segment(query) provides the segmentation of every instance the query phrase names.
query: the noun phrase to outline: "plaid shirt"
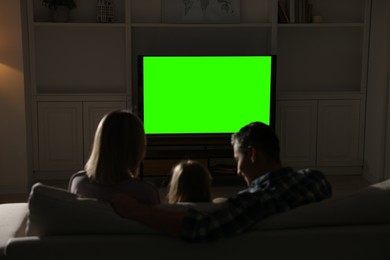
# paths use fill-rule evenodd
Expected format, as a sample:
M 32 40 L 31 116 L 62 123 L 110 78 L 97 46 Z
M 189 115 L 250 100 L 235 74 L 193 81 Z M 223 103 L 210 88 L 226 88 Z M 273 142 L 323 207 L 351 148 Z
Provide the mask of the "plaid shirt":
M 219 238 L 223 236 L 238 234 L 246 230 L 258 222 L 274 214 L 281 213 L 308 203 L 320 201 L 332 196 L 332 190 L 330 185 L 321 172 L 308 169 L 294 171 L 289 167 L 285 167 L 278 171 L 268 173 L 254 180 L 248 189 L 242 191 L 236 195 L 228 199 L 226 203 L 220 208 L 211 213 L 201 212 L 194 209 L 189 209 L 182 226 L 181 238 L 190 241 L 205 241 Z

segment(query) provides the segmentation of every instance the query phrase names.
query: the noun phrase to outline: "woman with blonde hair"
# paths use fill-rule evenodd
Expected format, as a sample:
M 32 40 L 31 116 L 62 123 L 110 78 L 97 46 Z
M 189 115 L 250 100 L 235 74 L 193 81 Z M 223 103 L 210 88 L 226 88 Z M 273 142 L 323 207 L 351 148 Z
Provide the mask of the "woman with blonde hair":
M 173 168 L 170 182 L 168 186 L 168 193 L 167 195 L 168 203 L 172 204 L 176 203 L 185 202 L 211 202 L 211 175 L 208 169 L 198 161 L 190 160 L 184 160 L 179 163 Z
M 87 197 L 91 197 L 105 201 L 109 201 L 114 193 L 122 192 L 138 200 L 148 204 L 155 204 L 160 203 L 159 192 L 155 186 L 139 179 L 139 168 L 145 154 L 146 139 L 143 125 L 140 119 L 136 115 L 124 110 L 118 110 L 108 113 L 103 117 L 98 126 L 95 135 L 92 151 L 83 171 L 78 172 L 71 177 L 69 184 L 69 190 L 74 193 Z

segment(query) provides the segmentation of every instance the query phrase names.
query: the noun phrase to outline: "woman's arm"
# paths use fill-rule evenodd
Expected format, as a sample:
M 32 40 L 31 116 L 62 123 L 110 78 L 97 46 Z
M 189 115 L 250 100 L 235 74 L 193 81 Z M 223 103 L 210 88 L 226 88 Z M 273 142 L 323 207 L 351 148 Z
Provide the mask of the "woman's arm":
M 123 194 L 117 193 L 112 197 L 111 204 L 114 209 L 121 217 L 133 219 L 150 226 L 155 228 L 166 232 L 176 237 L 180 237 L 181 233 L 181 229 L 184 217 L 186 213 L 184 212 L 180 212 L 168 211 L 160 209 L 144 204 L 140 203 L 133 198 Z

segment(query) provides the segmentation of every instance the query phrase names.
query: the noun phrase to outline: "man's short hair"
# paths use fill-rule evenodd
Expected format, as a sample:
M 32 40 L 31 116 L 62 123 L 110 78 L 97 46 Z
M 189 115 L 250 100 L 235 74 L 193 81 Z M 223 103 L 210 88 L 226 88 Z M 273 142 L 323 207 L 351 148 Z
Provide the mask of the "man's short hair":
M 237 144 L 238 148 L 244 153 L 250 147 L 254 147 L 260 150 L 269 158 L 279 163 L 280 163 L 280 147 L 279 140 L 274 130 L 269 126 L 263 123 L 259 122 L 253 122 L 243 127 L 236 133 L 232 135 L 232 144 Z

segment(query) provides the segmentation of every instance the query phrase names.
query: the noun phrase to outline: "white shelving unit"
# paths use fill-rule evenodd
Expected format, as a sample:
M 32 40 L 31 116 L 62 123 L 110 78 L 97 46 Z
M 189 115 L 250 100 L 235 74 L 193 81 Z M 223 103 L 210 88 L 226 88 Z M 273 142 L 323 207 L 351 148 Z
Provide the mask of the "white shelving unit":
M 96 1 L 88 0 L 77 1 L 77 8 L 71 11 L 70 23 L 51 23 L 49 10 L 42 5 L 41 0 L 26 1 L 28 20 L 28 39 L 26 43 L 29 54 L 28 102 L 31 106 L 31 121 L 33 156 L 33 179 L 52 179 L 65 178 L 82 168 L 88 156 L 93 133 L 97 123 L 105 112 L 115 108 L 137 109 L 137 56 L 141 54 L 234 54 L 238 55 L 273 54 L 277 56 L 277 121 L 276 128 L 282 142 L 282 159 L 287 166 L 325 168 L 324 172 L 337 173 L 341 168 L 344 173 L 359 174 L 363 161 L 364 126 L 371 0 L 309 0 L 313 7 L 313 14 L 322 16 L 322 23 L 300 23 L 278 24 L 278 0 L 240 0 L 240 23 L 206 24 L 162 23 L 162 0 L 115 0 L 115 23 L 96 23 Z M 55 129 L 58 120 L 72 128 L 59 136 Z M 348 134 L 334 130 L 348 128 Z M 65 141 L 64 135 L 70 135 L 72 142 Z M 62 159 L 64 154 L 72 159 L 68 161 Z M 70 113 L 69 107 L 75 108 Z M 51 156 L 60 154 L 58 158 Z
M 332 0 L 328 1 L 318 0 L 311 0 L 313 14 L 322 16 L 322 23 L 289 23 L 279 24 L 277 30 L 277 54 L 278 58 L 277 79 L 277 130 L 281 139 L 282 147 L 282 158 L 285 163 L 297 167 L 317 167 L 329 174 L 361 174 L 363 163 L 364 127 L 367 84 L 369 28 L 370 21 L 371 1 L 367 0 Z

